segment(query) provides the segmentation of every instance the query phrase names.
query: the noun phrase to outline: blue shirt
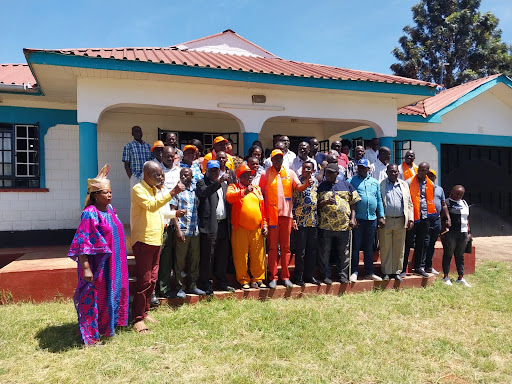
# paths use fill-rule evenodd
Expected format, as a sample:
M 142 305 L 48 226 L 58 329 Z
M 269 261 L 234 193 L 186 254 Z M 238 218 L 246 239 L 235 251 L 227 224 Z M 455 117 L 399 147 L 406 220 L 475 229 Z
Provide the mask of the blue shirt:
M 191 187 L 186 189 L 178 194 L 172 199 L 171 204 L 179 209 L 183 209 L 187 211 L 184 216 L 178 219 L 179 226 L 181 230 L 185 236 L 197 236 L 199 232 L 198 229 L 198 210 L 199 200 L 196 195 L 195 188 L 191 184 Z
M 135 140 L 127 144 L 126 144 L 123 150 L 122 161 L 125 162 L 129 162 L 132 175 L 138 178 L 142 178 L 143 166 L 146 161 L 153 159 L 153 154 L 152 154 L 150 145 L 143 141 L 140 143 Z
M 400 184 L 398 181 L 394 184 L 390 182 L 388 178 L 387 178 L 385 183 L 386 215 L 393 217 L 404 216 L 404 207 L 403 196 Z
M 434 199 L 435 207 L 437 212 L 435 217 L 438 218 L 442 210 L 442 202 L 446 201 L 445 194 L 443 188 L 437 185 L 434 185 Z
M 368 175 L 364 179 L 358 175 L 355 175 L 347 181 L 356 189 L 361 199 L 355 206 L 356 216 L 357 219 L 366 220 L 374 220 L 378 217 L 385 217 L 379 182 L 374 178 Z

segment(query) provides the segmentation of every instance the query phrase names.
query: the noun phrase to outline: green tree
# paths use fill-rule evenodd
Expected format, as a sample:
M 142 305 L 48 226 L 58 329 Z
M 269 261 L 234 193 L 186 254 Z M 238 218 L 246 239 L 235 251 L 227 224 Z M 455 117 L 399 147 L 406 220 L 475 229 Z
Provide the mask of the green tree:
M 482 14 L 479 10 L 481 0 L 421 0 L 418 4 L 412 7 L 414 26 L 407 25 L 403 30 L 405 34 L 399 40 L 400 47 L 395 47 L 392 52 L 398 62 L 391 65 L 392 72 L 397 75 L 438 83 L 443 83 L 448 88 L 488 75 L 499 73 L 512 74 L 512 47 L 501 41 L 501 31 L 498 27 L 499 19 L 489 12 Z

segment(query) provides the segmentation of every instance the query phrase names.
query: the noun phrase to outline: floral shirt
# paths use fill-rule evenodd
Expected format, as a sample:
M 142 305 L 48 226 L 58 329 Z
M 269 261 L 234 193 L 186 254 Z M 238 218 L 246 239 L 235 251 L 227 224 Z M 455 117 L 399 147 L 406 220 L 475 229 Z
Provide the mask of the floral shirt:
M 325 181 L 322 182 L 318 187 L 318 202 L 335 196 L 336 204 L 328 204 L 323 207 L 318 209 L 319 213 L 319 228 L 324 230 L 339 231 L 345 231 L 349 229 L 349 224 L 351 212 L 351 206 L 360 201 L 361 199 L 354 187 L 344 180 L 338 179 L 335 184 Z
M 302 193 L 295 190 L 293 192 L 293 216 L 299 227 L 317 227 L 317 192 L 318 182 L 314 177 L 313 179 L 315 183 L 313 186 L 307 188 Z M 304 178 L 300 176 L 301 183 L 305 182 Z

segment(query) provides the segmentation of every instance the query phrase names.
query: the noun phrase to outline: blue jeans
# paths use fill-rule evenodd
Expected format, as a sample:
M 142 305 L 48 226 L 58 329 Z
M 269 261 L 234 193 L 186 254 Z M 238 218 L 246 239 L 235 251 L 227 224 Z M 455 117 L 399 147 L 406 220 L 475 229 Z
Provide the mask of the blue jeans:
M 361 246 L 364 254 L 364 263 L 365 275 L 373 274 L 373 247 L 377 226 L 377 219 L 373 220 L 367 220 L 357 219 L 358 226 L 352 230 L 353 236 L 353 242 L 351 266 L 352 273 L 358 274 L 359 258 L 359 253 Z

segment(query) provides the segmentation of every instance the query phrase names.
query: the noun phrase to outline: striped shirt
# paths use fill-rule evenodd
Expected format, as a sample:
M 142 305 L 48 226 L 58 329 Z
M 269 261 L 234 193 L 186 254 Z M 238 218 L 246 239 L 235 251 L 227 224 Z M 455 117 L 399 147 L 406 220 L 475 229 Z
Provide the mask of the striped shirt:
M 153 156 L 150 145 L 143 141 L 140 143 L 134 140 L 124 146 L 122 158 L 122 162 L 129 162 L 130 172 L 131 170 L 132 175 L 138 178 L 142 178 L 143 166 L 145 162 L 151 160 Z

